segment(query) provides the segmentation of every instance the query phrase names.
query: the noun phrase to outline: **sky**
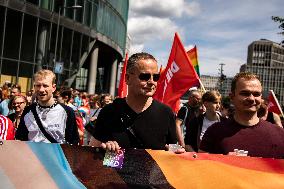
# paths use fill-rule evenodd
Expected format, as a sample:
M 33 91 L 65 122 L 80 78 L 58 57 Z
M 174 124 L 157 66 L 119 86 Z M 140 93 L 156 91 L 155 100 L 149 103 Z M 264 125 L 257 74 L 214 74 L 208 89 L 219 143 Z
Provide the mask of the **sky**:
M 128 21 L 128 31 L 131 41 L 130 54 L 137 52 L 147 52 L 153 55 L 157 60 L 159 65 L 166 67 L 175 32 L 178 33 L 186 50 L 188 50 L 196 45 L 198 49 L 200 71 L 201 75 L 209 75 L 216 76 L 220 74 L 220 63 L 224 63 L 223 72 L 226 76 L 231 77 L 238 73 L 241 65 L 246 63 L 248 45 L 254 41 L 261 39 L 267 39 L 279 43 L 284 37 L 278 34 L 281 30 L 278 27 L 279 24 L 271 20 L 271 16 L 277 16 L 284 17 L 284 0 L 186 0 L 130 0 L 129 16 Z

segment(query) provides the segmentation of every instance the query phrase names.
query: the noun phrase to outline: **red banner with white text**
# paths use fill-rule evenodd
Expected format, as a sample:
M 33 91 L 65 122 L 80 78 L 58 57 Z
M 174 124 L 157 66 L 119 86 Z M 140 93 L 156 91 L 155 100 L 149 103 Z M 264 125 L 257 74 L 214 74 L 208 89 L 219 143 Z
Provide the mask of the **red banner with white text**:
M 182 95 L 190 88 L 194 86 L 199 86 L 199 78 L 185 50 L 177 33 L 175 33 L 174 41 L 172 47 L 167 66 L 163 73 L 162 73 L 158 82 L 157 89 L 154 98 L 161 102 L 166 104 L 170 106 L 175 113 L 179 110 L 179 103 L 177 103 Z

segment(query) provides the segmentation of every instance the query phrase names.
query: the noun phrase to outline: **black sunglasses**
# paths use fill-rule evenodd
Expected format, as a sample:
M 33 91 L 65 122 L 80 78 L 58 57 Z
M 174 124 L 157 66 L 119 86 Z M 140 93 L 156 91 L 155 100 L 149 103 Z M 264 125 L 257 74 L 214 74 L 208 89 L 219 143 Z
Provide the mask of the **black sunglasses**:
M 153 76 L 153 81 L 156 82 L 159 80 L 160 76 L 160 74 L 153 74 L 153 75 L 149 73 L 140 73 L 138 77 L 141 81 L 150 81 L 148 80 L 152 77 L 150 76 Z

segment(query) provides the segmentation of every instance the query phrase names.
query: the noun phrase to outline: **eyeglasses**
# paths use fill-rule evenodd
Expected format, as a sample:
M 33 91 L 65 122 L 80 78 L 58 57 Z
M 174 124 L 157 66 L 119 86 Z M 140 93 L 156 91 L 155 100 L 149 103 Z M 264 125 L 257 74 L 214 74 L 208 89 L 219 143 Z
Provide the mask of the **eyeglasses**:
M 25 103 L 26 102 L 15 102 L 14 101 L 13 106 L 21 105 Z
M 159 80 L 160 76 L 160 74 L 156 74 L 144 73 L 140 73 L 138 77 L 141 81 L 150 81 L 148 80 L 152 77 L 150 76 L 153 76 L 153 81 L 156 82 Z

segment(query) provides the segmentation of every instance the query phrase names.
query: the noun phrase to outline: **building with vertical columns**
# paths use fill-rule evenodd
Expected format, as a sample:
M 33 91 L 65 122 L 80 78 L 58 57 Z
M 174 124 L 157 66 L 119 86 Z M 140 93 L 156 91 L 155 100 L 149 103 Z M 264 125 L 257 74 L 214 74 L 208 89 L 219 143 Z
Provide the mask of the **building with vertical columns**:
M 127 24 L 129 4 L 129 0 L 4 0 L 0 2 L 0 61 L 1 85 L 6 81 L 21 84 L 23 92 L 32 89 L 32 79 L 33 73 L 42 68 L 53 70 L 57 76 L 57 86 L 68 86 L 92 93 L 110 93 L 114 96 L 116 85 L 118 64 L 124 58 L 127 32 Z
M 231 87 L 232 78 L 230 77 L 226 77 L 222 82 L 222 86 L 220 80 L 220 76 L 213 76 L 205 75 L 201 75 L 200 79 L 204 86 L 206 90 L 210 91 L 211 90 L 217 90 L 221 93 L 223 97 L 228 96 L 229 96 L 230 91 Z
M 258 75 L 262 83 L 263 89 L 266 92 L 273 90 L 277 97 L 280 104 L 283 105 L 284 103 L 284 47 L 279 44 L 269 40 L 263 39 L 256 41 L 252 42 L 248 47 L 247 64 L 242 65 L 240 71 L 248 71 L 254 73 Z
M 212 90 L 218 90 L 219 88 L 219 81 L 220 77 L 218 76 L 217 76 L 201 75 L 200 78 L 201 81 L 204 86 L 205 89 L 209 91 Z

